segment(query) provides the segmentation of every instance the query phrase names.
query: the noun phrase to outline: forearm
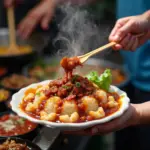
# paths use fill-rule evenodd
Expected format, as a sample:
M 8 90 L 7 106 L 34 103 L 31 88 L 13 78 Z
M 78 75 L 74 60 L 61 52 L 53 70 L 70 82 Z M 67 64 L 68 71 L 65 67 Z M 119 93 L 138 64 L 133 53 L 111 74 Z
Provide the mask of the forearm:
M 135 117 L 136 117 L 135 121 L 136 120 L 134 124 L 137 125 L 147 125 L 145 124 L 150 125 L 150 102 L 144 102 L 146 103 L 139 104 L 135 104 L 133 105 L 136 111 Z

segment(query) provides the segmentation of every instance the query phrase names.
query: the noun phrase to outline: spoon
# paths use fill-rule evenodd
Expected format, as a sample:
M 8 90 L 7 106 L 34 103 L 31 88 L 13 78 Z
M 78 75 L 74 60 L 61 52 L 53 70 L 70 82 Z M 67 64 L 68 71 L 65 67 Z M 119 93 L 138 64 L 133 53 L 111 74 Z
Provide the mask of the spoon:
M 20 53 L 19 49 L 16 42 L 16 34 L 15 25 L 14 10 L 13 5 L 11 8 L 10 6 L 7 10 L 8 25 L 9 31 L 9 44 L 8 53 L 16 54 Z
M 116 42 L 111 42 L 101 47 L 90 52 L 83 55 L 77 57 L 79 58 L 81 63 L 84 63 L 86 61 L 92 56 L 98 53 L 99 52 L 100 52 L 113 46 L 117 44 Z M 142 33 L 135 36 L 137 37 L 137 38 L 142 36 L 146 33 Z

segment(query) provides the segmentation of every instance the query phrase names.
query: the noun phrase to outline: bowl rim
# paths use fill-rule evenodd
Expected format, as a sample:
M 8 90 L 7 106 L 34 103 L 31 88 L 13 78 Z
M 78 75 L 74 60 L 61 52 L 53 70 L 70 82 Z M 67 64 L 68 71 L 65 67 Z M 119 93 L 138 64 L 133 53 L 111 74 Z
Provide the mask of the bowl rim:
M 34 145 L 35 148 L 39 148 L 37 149 L 40 150 L 42 149 L 36 144 L 26 139 L 24 139 L 16 137 L 3 137 L 1 138 L 0 136 L 0 145 L 2 141 L 4 141 L 8 140 L 8 139 L 17 141 L 18 140 L 22 142 L 27 144 L 28 147 L 30 143 L 31 146 L 28 148 L 33 148 Z M 18 141 L 18 143 L 19 143 L 19 142 Z
M 30 131 L 23 134 L 14 135 L 10 136 L 6 136 L 0 135 L 0 139 L 3 138 L 7 138 L 11 137 L 9 138 L 17 137 L 15 138 L 22 136 L 24 136 L 36 130 L 39 126 L 37 123 L 36 127 L 31 130 Z M 2 117 L 4 115 L 9 114 L 13 114 L 20 117 L 22 116 L 20 116 L 11 110 L 6 110 L 8 111 L 0 112 L 0 117 Z M 25 120 L 26 118 L 23 117 Z M 31 122 L 30 119 L 29 121 Z M 32 123 L 34 123 L 33 121 Z M 35 124 L 36 124 L 36 123 L 35 122 Z
M 24 111 L 19 108 L 19 105 L 22 100 L 23 96 L 24 96 L 24 92 L 29 88 L 33 88 L 38 86 L 39 85 L 43 85 L 47 84 L 53 80 L 46 80 L 41 82 L 32 84 L 22 89 L 16 93 L 12 96 L 12 99 L 10 103 L 12 107 L 12 110 L 20 116 L 29 120 L 32 122 L 40 124 L 48 127 L 55 128 L 73 128 L 71 129 L 78 128 L 86 128 L 99 124 L 105 123 L 111 121 L 111 120 L 119 117 L 128 109 L 130 100 L 125 92 L 114 86 L 111 86 L 111 90 L 118 93 L 121 97 L 122 95 L 121 101 L 122 99 L 122 104 L 118 111 L 109 116 L 103 118 L 98 120 L 93 120 L 88 122 L 78 123 L 60 123 L 52 122 L 48 121 L 40 120 L 33 118 L 25 113 Z

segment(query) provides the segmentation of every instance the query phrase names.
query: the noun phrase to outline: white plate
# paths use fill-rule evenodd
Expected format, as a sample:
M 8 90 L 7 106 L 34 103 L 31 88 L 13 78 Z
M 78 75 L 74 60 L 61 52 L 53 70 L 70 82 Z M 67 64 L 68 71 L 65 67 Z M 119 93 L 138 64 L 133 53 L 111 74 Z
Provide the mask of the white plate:
M 58 123 L 46 121 L 36 119 L 29 116 L 19 108 L 19 106 L 21 102 L 25 92 L 27 89 L 37 87 L 39 85 L 44 85 L 49 83 L 50 81 L 51 80 L 47 80 L 39 83 L 32 84 L 29 86 L 22 89 L 18 92 L 13 95 L 12 98 L 11 104 L 12 108 L 12 110 L 18 114 L 19 116 L 29 120 L 35 123 L 37 123 L 51 128 L 55 128 L 59 129 L 63 131 L 64 130 L 79 130 L 88 128 L 93 126 L 99 124 L 105 123 L 111 121 L 111 120 L 121 116 L 124 112 L 128 109 L 130 100 L 129 99 L 127 96 L 127 94 L 116 87 L 115 86 L 111 86 L 110 90 L 115 92 L 119 94 L 122 98 L 121 97 L 122 104 L 119 110 L 111 115 L 101 119 L 82 123 Z

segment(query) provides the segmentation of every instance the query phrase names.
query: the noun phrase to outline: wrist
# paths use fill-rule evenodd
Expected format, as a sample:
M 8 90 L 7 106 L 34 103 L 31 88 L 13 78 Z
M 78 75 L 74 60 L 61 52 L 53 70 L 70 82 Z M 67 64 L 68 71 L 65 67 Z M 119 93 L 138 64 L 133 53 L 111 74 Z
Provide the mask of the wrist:
M 132 119 L 131 117 L 132 122 L 131 120 L 131 126 L 141 125 L 140 124 L 140 122 L 141 118 L 140 120 L 141 116 L 140 108 L 139 104 L 131 104 L 133 113 L 132 114 Z

